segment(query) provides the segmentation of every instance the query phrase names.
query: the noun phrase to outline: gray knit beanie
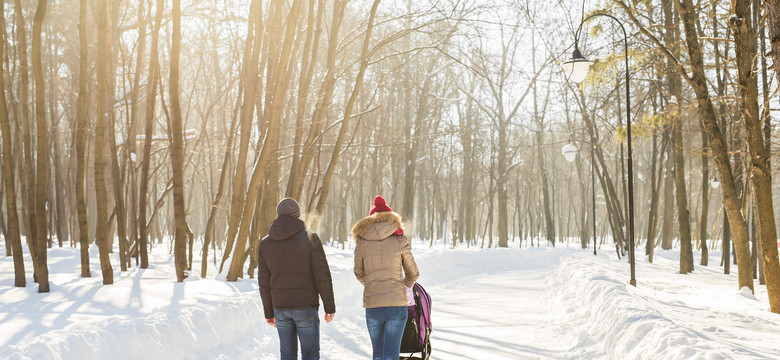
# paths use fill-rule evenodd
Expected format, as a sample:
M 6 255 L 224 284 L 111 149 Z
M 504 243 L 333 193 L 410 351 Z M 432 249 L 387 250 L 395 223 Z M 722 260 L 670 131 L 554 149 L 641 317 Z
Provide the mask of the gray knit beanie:
M 300 209 L 299 205 L 297 201 L 291 198 L 284 198 L 279 202 L 277 206 L 276 211 L 279 216 L 289 216 L 297 219 L 300 215 Z

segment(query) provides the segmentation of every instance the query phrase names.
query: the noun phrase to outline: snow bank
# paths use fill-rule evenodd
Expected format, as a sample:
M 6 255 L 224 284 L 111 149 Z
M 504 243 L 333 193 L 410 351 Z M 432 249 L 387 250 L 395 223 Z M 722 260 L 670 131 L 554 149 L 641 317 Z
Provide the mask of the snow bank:
M 136 359 L 142 358 L 153 359 L 164 359 L 187 358 L 186 354 L 203 353 L 246 336 L 251 328 L 265 324 L 258 294 L 240 294 L 217 303 L 205 304 L 166 308 L 147 316 L 136 318 L 117 317 L 96 326 L 74 329 L 61 329 L 48 332 L 31 340 L 3 350 L 0 357 L 12 359 Z
M 672 272 L 673 268 L 668 268 L 669 274 L 644 273 L 638 288 L 628 285 L 628 265 L 626 261 L 607 262 L 588 254 L 578 253 L 563 258 L 557 271 L 546 280 L 549 290 L 553 292 L 563 308 L 561 321 L 564 331 L 575 340 L 569 352 L 561 354 L 568 358 L 653 359 L 722 359 L 726 358 L 743 359 L 764 358 L 767 353 L 753 351 L 746 343 L 749 324 L 741 321 L 743 335 L 731 337 L 729 328 L 739 324 L 739 317 L 747 317 L 738 307 L 719 315 L 707 307 L 709 294 L 700 293 L 700 307 L 683 301 L 684 296 L 673 296 L 667 302 L 659 289 L 654 289 L 650 284 L 655 276 L 686 277 Z M 734 290 L 719 296 L 721 302 L 728 303 L 741 302 L 742 293 Z M 774 314 L 765 314 L 776 327 L 780 323 Z M 751 308 L 756 311 L 756 302 L 746 305 L 744 310 Z M 764 344 L 764 350 L 771 354 L 773 350 Z M 622 264 L 624 268 L 616 268 L 614 263 Z M 741 329 L 733 329 L 736 334 Z

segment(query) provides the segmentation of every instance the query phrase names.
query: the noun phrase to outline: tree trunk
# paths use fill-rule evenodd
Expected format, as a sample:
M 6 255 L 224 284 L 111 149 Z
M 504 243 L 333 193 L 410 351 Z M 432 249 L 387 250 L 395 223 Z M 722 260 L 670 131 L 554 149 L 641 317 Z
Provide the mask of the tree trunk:
M 763 3 L 766 14 L 765 14 L 768 27 L 771 51 L 770 52 L 774 64 L 776 65 L 780 64 L 780 0 L 764 0 Z M 776 79 L 780 82 L 780 72 L 775 65 L 774 71 Z
M 722 241 L 723 253 L 722 260 L 724 268 L 724 274 L 730 274 L 731 254 L 732 245 L 730 239 L 731 241 L 731 233 L 728 219 L 726 214 L 724 211 L 723 218 L 723 230 Z
M 25 234 L 32 259 L 34 282 L 39 282 L 38 273 L 39 262 L 35 260 L 37 255 L 37 220 L 35 212 L 35 170 L 33 166 L 32 137 L 29 109 L 29 78 L 26 25 L 23 16 L 23 10 L 20 0 L 15 0 L 16 36 L 19 61 L 20 82 L 19 101 L 21 109 L 20 114 L 20 120 L 22 124 L 22 145 L 24 157 L 24 176 L 21 182 L 23 195 L 22 204 L 23 213 L 22 218 L 27 220 Z
M 249 235 L 249 250 L 245 257 L 249 257 L 250 263 L 248 270 L 249 279 L 254 278 L 254 271 L 258 266 L 258 260 L 256 252 L 259 246 L 261 230 L 260 227 L 264 225 L 263 217 L 269 215 L 267 214 L 272 207 L 263 206 L 263 197 L 268 189 L 268 183 L 266 187 L 256 199 L 257 209 L 254 213 Z M 275 214 L 275 210 L 271 212 Z
M 365 72 L 369 64 L 369 46 L 377 9 L 381 0 L 374 0 L 372 6 L 369 17 L 366 33 L 362 47 L 360 58 L 360 67 L 356 76 L 352 93 L 345 107 L 341 126 L 330 160 L 329 164 L 322 182 L 320 197 L 315 212 L 311 227 L 316 231 L 319 220 L 324 208 L 330 189 L 330 182 L 336 168 L 336 164 L 341 154 L 342 147 L 348 130 L 351 117 L 357 97 L 362 88 L 363 80 Z
M 231 155 L 234 138 L 235 129 L 237 122 L 237 117 L 235 111 L 231 121 L 230 129 L 225 150 L 223 163 L 220 174 L 217 193 L 210 210 L 204 234 L 204 242 L 202 252 L 201 278 L 206 278 L 207 272 L 207 265 L 208 247 L 214 240 L 215 234 L 216 220 L 218 212 L 222 207 L 222 199 L 224 198 Z
M 724 211 L 723 216 L 722 245 L 723 253 L 722 259 L 725 275 L 730 273 L 731 256 L 730 252 L 732 247 L 730 239 L 731 238 L 730 229 L 726 213 Z M 717 95 L 721 97 L 725 95 L 725 72 L 722 68 L 721 63 L 722 56 L 720 50 L 720 46 L 718 42 L 714 42 L 716 75 L 717 87 L 716 91 Z M 725 113 L 726 113 L 726 107 L 724 103 L 720 103 L 717 115 L 720 116 L 720 120 L 721 129 L 725 134 L 728 130 L 727 129 Z M 702 128 L 703 148 L 709 151 L 709 143 L 707 139 L 706 130 Z M 713 37 L 719 38 L 718 27 L 718 21 L 713 21 Z M 717 12 L 717 3 L 713 3 L 711 15 L 714 16 Z M 728 51 L 728 47 L 726 47 L 726 54 Z
M 156 102 L 156 92 L 160 75 L 158 54 L 159 38 L 159 32 L 163 18 L 163 8 L 164 0 L 157 0 L 156 8 L 156 12 L 152 34 L 152 40 L 147 87 L 144 139 L 144 143 L 142 161 L 138 207 L 138 220 L 139 232 L 138 253 L 141 259 L 140 263 L 140 267 L 144 269 L 148 268 L 148 237 L 149 231 L 146 213 L 147 209 L 148 195 L 149 175 L 151 156 L 151 146 L 153 139 L 155 106 Z
M 255 164 L 249 186 L 246 194 L 240 226 L 236 240 L 234 253 L 227 279 L 229 281 L 236 281 L 243 271 L 244 254 L 255 207 L 256 202 L 248 199 L 255 199 L 261 187 L 260 176 L 269 167 L 272 157 L 278 156 L 282 110 L 285 103 L 285 95 L 288 82 L 288 70 L 287 65 L 292 52 L 292 46 L 295 41 L 295 33 L 302 6 L 303 0 L 294 0 L 287 18 L 283 45 L 277 59 L 271 59 L 277 64 L 268 64 L 276 66 L 273 78 L 268 77 L 269 91 L 273 92 L 272 96 L 266 98 L 266 105 L 269 112 L 267 119 L 268 126 L 262 150 Z M 274 88 L 269 88 L 272 83 Z M 279 179 L 273 179 L 274 183 Z
M 775 221 L 772 195 L 771 172 L 763 131 L 763 123 L 759 112 L 757 82 L 756 75 L 753 70 L 754 60 L 757 55 L 756 50 L 757 37 L 751 22 L 750 0 L 736 0 L 736 4 L 733 8 L 733 15 L 730 19 L 730 25 L 734 32 L 738 74 L 739 92 L 741 100 L 743 118 L 747 132 L 750 155 L 750 172 L 758 215 L 759 234 L 763 252 L 761 258 L 767 285 L 767 291 L 772 312 L 780 314 L 780 264 L 778 260 L 777 233 Z
M 139 245 L 138 196 L 138 190 L 136 170 L 137 158 L 137 133 L 139 108 L 140 80 L 142 77 L 146 51 L 147 25 L 146 6 L 149 5 L 149 9 L 151 9 L 150 1 L 144 0 L 138 2 L 137 18 L 139 29 L 139 35 L 137 45 L 135 72 L 133 77 L 128 114 L 126 149 L 128 162 L 127 171 L 127 188 L 129 203 L 126 207 L 129 212 L 127 228 L 129 232 L 129 239 L 126 262 L 130 265 L 130 259 L 135 253 L 137 265 L 138 263 Z M 147 83 L 145 86 L 155 86 Z M 154 101 L 148 98 L 147 101 Z
M 24 268 L 23 249 L 21 243 L 19 220 L 17 209 L 14 167 L 12 149 L 12 137 L 11 128 L 6 100 L 5 86 L 0 86 L 0 130 L 2 130 L 3 176 L 5 188 L 5 195 L 8 224 L 8 230 L 6 236 L 6 242 L 11 244 L 14 264 L 14 272 L 15 276 L 14 287 L 26 287 L 26 277 Z M 5 84 L 5 68 L 3 64 L 5 46 L 0 46 L 0 84 Z M 0 39 L 4 44 L 6 43 L 5 28 L 5 18 L 0 16 L 0 25 L 3 28 Z M 5 7 L 4 2 L 0 2 L 0 13 L 4 14 Z
M 674 114 L 671 133 L 673 161 L 673 172 L 675 188 L 675 201 L 677 209 L 680 246 L 679 273 L 684 274 L 694 271 L 690 222 L 690 214 L 688 206 L 688 198 L 685 180 L 685 167 L 683 149 L 683 116 L 681 116 L 681 106 L 683 99 L 681 95 L 681 86 L 680 75 L 674 72 L 673 60 L 667 58 L 666 68 L 668 73 L 666 82 L 672 96 L 677 100 L 679 104 L 670 104 Z M 664 37 L 665 45 L 675 53 L 680 53 L 674 45 L 680 40 L 679 27 L 671 25 L 665 32 Z M 667 25 L 676 24 L 675 18 L 671 4 L 666 0 L 664 6 L 664 20 Z
M 35 214 L 37 225 L 37 239 L 32 240 L 37 242 L 35 259 L 38 263 L 38 273 L 39 293 L 49 292 L 46 237 L 47 231 L 46 213 L 48 172 L 48 127 L 45 109 L 45 90 L 42 61 L 42 42 L 41 35 L 47 7 L 48 0 L 39 0 L 37 9 L 34 17 L 32 39 L 32 53 L 33 69 L 35 85 L 36 111 L 35 110 L 37 136 L 36 167 Z
M 107 168 L 105 149 L 107 119 L 106 114 L 109 110 L 108 97 L 108 57 L 110 53 L 108 47 L 108 7 L 110 0 L 98 2 L 98 14 L 97 77 L 98 81 L 97 108 L 97 122 L 95 130 L 94 165 L 97 211 L 96 221 L 97 227 L 96 241 L 99 248 L 101 269 L 103 276 L 103 284 L 113 284 L 113 271 L 109 257 L 111 242 L 109 238 L 109 225 L 107 205 L 108 201 L 106 187 L 105 172 Z
M 703 55 L 695 27 L 696 14 L 694 13 L 692 0 L 684 0 L 676 3 L 685 28 L 687 46 L 693 72 L 690 78 L 690 82 L 696 94 L 702 123 L 709 137 L 717 167 L 723 193 L 723 200 L 730 223 L 738 259 L 739 273 L 739 287 L 748 286 L 752 291 L 753 283 L 749 269 L 749 261 L 748 236 L 746 222 L 741 213 L 741 206 L 737 193 L 732 170 L 728 157 L 728 150 L 727 145 L 719 127 L 710 96 L 708 92 L 706 79 L 704 73 Z
M 537 151 L 540 170 L 540 177 L 542 189 L 542 195 L 544 219 L 546 232 L 545 233 L 547 241 L 555 247 L 555 229 L 553 223 L 552 215 L 550 207 L 550 200 L 549 183 L 547 174 L 544 163 L 544 151 L 542 150 L 543 142 L 543 137 L 542 133 L 543 129 L 541 129 L 537 134 L 537 143 L 538 149 Z
M 699 223 L 699 236 L 701 243 L 701 266 L 708 266 L 708 248 L 707 241 L 708 237 L 707 228 L 709 212 L 709 162 L 708 164 L 709 156 L 704 152 L 701 157 L 702 165 L 701 197 L 702 201 L 701 217 Z M 706 151 L 708 144 L 706 134 L 702 129 L 702 148 Z
M 681 64 L 675 63 L 679 73 L 684 76 L 693 89 L 696 95 L 700 118 L 703 126 L 708 135 L 716 165 L 723 195 L 723 202 L 733 234 L 735 249 L 738 258 L 739 276 L 739 287 L 748 286 L 752 291 L 753 283 L 749 268 L 749 262 L 748 235 L 746 223 L 741 211 L 741 204 L 737 193 L 735 181 L 729 159 L 728 146 L 718 124 L 711 98 L 708 91 L 707 82 L 704 72 L 704 65 L 702 52 L 695 26 L 696 22 L 696 14 L 691 0 L 682 0 L 675 2 L 684 25 L 686 43 L 692 71 L 691 75 L 686 74 Z M 660 42 L 657 38 L 650 33 L 633 14 L 628 6 L 620 0 L 614 0 L 626 13 L 637 27 L 660 48 L 668 58 L 676 60 Z
M 0 232 L 5 240 L 6 257 L 11 257 L 13 254 L 13 250 L 11 242 L 9 231 L 3 216 L 0 216 Z M 4 196 L 5 198 L 5 189 L 4 185 L 0 185 L 0 207 L 2 207 Z M 5 169 L 4 165 L 5 161 L 2 160 L 2 156 L 0 156 L 0 168 Z M 2 131 L 0 128 L 0 135 Z
M 220 267 L 221 272 L 234 247 L 235 237 L 242 219 L 242 210 L 245 206 L 246 177 L 246 163 L 249 141 L 252 129 L 252 122 L 259 82 L 258 75 L 258 65 L 263 36 L 262 9 L 259 0 L 253 0 L 250 6 L 250 20 L 245 50 L 243 58 L 243 72 L 244 84 L 242 104 L 240 111 L 239 122 L 240 126 L 239 151 L 236 163 L 233 181 L 233 191 L 229 216 L 227 242 Z M 246 201 L 246 203 L 254 203 L 251 201 Z
M 108 122 L 109 126 L 108 128 L 109 156 L 111 164 L 112 186 L 115 202 L 116 224 L 117 234 L 119 238 L 119 251 L 120 267 L 121 271 L 127 271 L 129 260 L 129 253 L 127 236 L 126 232 L 127 228 L 127 221 L 126 210 L 123 191 L 123 180 L 121 174 L 118 157 L 126 158 L 120 155 L 116 142 L 116 137 L 114 133 L 115 125 L 115 118 L 113 108 L 109 111 Z M 113 97 L 109 95 L 110 103 L 114 103 Z M 132 142 L 128 136 L 126 143 Z M 113 71 L 111 71 L 112 77 L 113 79 Z M 112 82 L 112 78 L 108 81 Z
M 770 158 L 768 162 L 771 170 L 771 155 L 772 129 L 770 117 L 769 92 L 767 89 L 769 89 L 768 68 L 765 55 L 766 51 L 766 22 L 761 20 L 761 0 L 753 0 L 753 23 L 760 24 L 759 29 L 759 49 L 757 53 L 761 54 L 760 57 L 763 103 L 763 107 L 761 113 L 761 121 L 763 125 L 763 133 L 764 137 L 766 154 L 770 154 Z M 766 285 L 763 268 L 760 273 L 759 282 L 762 285 Z M 760 245 L 759 250 L 763 258 L 763 251 Z M 769 175 L 771 184 L 771 172 Z
M 670 250 L 673 246 L 673 241 L 675 233 L 674 228 L 674 222 L 675 218 L 674 213 L 675 200 L 674 193 L 674 187 L 675 185 L 673 172 L 674 162 L 674 152 L 671 132 L 667 130 L 662 136 L 662 140 L 666 149 L 667 155 L 665 163 L 660 171 L 664 174 L 663 179 L 663 215 L 661 229 L 661 247 L 665 250 Z
M 290 176 L 296 178 L 295 185 L 291 193 L 288 189 L 287 193 L 294 195 L 293 198 L 300 198 L 303 191 L 304 179 L 306 173 L 316 153 L 315 148 L 317 142 L 320 137 L 328 111 L 328 109 L 331 104 L 336 83 L 336 77 L 340 70 L 336 68 L 336 57 L 339 47 L 340 41 L 339 34 L 344 16 L 347 0 L 334 0 L 332 21 L 329 36 L 328 52 L 326 59 L 326 74 L 323 79 L 319 91 L 319 95 L 311 121 L 312 124 L 302 150 L 300 165 L 297 169 L 298 173 L 291 173 Z M 316 213 L 316 209 L 308 206 L 306 211 L 310 214 Z M 313 180 L 309 183 L 314 184 Z
M 80 0 L 79 11 L 79 28 L 80 48 L 77 108 L 76 141 L 76 202 L 79 230 L 81 277 L 91 277 L 89 261 L 89 229 L 86 196 L 86 148 L 87 114 L 86 104 L 87 96 L 88 56 L 88 46 L 86 32 L 87 10 L 87 0 Z
M 679 271 L 682 275 L 694 271 L 692 245 L 689 213 L 687 199 L 687 192 L 685 184 L 685 178 L 682 136 L 682 119 L 679 115 L 675 116 L 673 128 L 674 150 L 674 173 L 676 202 L 677 206 L 680 243 L 680 266 Z
M 658 135 L 654 134 L 652 140 L 651 169 L 651 194 L 650 213 L 647 226 L 646 255 L 651 263 L 653 262 L 654 254 L 654 250 L 656 245 L 657 229 L 658 211 L 660 180 L 660 175 L 663 174 L 662 162 L 659 158 L 664 151 L 665 147 L 663 146 L 659 153 L 658 148 Z
M 471 242 L 476 240 L 475 236 L 476 232 L 473 225 L 476 217 L 476 211 L 474 201 L 474 179 L 475 175 L 474 166 L 474 140 L 475 130 L 474 117 L 476 116 L 472 97 L 467 97 L 465 107 L 465 114 L 459 117 L 460 124 L 459 129 L 459 136 L 462 148 L 462 159 L 463 173 L 461 181 L 461 190 L 463 195 L 460 199 L 460 205 L 458 208 L 458 240 Z M 455 245 L 455 238 L 453 238 L 453 248 Z
M 302 169 L 302 156 L 301 151 L 304 129 L 303 123 L 307 113 L 306 108 L 309 91 L 317 62 L 317 55 L 319 48 L 319 42 L 322 31 L 322 20 L 324 13 L 326 0 L 318 1 L 316 20 L 315 26 L 314 8 L 315 0 L 309 0 L 308 19 L 308 27 L 306 33 L 306 39 L 303 49 L 301 69 L 302 73 L 299 79 L 297 102 L 296 121 L 292 164 L 290 168 L 288 182 L 285 196 L 299 199 L 301 195 L 306 169 Z M 313 122 L 309 127 L 314 128 Z
M 54 192 L 55 202 L 54 209 L 50 209 L 51 213 L 56 213 L 56 219 L 54 223 L 56 226 L 56 231 L 59 247 L 63 247 L 63 243 L 68 241 L 69 236 L 68 229 L 68 216 L 66 210 L 66 198 L 65 191 L 69 186 L 65 180 L 61 164 L 60 141 L 59 136 L 52 136 L 52 142 L 51 146 L 55 149 L 52 153 L 52 161 L 54 165 L 54 173 L 52 177 L 52 181 L 54 188 Z
M 169 89 L 171 109 L 170 128 L 171 146 L 170 153 L 173 176 L 174 220 L 175 224 L 174 243 L 174 255 L 177 281 L 181 282 L 187 277 L 185 271 L 188 267 L 186 248 L 188 239 L 188 228 L 184 200 L 184 160 L 183 129 L 179 95 L 179 72 L 181 37 L 181 11 L 180 0 L 172 0 L 173 27 L 172 34 Z

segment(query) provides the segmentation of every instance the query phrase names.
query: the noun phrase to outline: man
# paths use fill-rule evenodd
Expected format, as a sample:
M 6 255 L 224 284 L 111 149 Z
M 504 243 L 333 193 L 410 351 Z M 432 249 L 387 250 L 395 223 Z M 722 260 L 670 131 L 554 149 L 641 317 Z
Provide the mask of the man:
M 298 340 L 300 340 L 302 360 L 319 359 L 319 320 L 318 315 L 319 301 L 318 297 L 322 299 L 325 312 L 324 321 L 329 322 L 334 318 L 335 307 L 331 276 L 322 244 L 317 234 L 306 230 L 304 222 L 300 218 L 299 204 L 292 198 L 285 198 L 278 203 L 276 211 L 278 216 L 270 226 L 269 233 L 260 243 L 258 253 L 258 281 L 266 320 L 268 324 L 276 327 L 280 340 L 281 360 L 297 360 Z

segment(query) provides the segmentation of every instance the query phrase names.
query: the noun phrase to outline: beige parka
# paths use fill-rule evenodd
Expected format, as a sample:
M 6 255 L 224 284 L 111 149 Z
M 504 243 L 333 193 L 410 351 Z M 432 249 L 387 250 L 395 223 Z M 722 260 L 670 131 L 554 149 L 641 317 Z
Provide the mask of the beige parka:
M 402 227 L 401 217 L 393 212 L 379 212 L 359 220 L 353 227 L 351 231 L 356 241 L 356 247 L 354 253 L 354 273 L 358 280 L 364 285 L 363 304 L 364 308 L 371 308 L 408 305 L 404 286 L 412 287 L 419 277 L 418 269 L 412 254 L 410 245 L 406 236 L 392 234 Z

